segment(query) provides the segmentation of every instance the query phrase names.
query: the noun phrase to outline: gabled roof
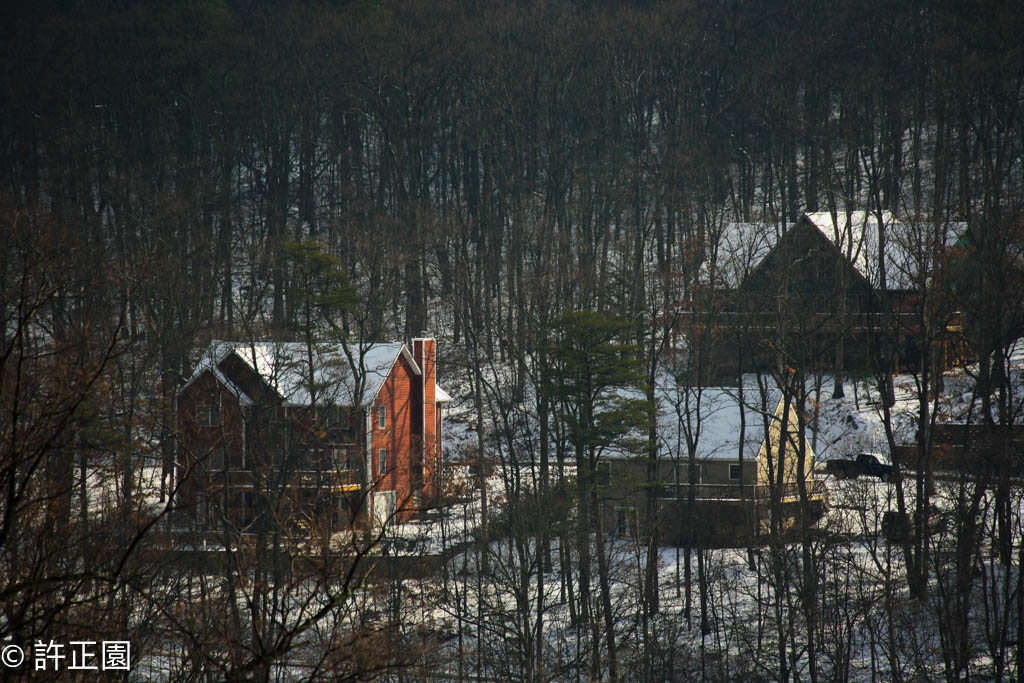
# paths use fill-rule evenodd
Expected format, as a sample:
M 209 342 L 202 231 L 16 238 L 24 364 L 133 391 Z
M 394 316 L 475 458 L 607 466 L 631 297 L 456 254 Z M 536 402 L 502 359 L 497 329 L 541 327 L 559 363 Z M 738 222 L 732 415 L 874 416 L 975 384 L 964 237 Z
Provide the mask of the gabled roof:
M 874 289 L 881 289 L 881 262 L 879 256 L 879 217 L 877 212 L 839 209 L 833 217 L 830 211 L 805 213 L 796 224 L 790 224 L 780 240 L 773 225 L 766 223 L 729 223 L 724 226 L 711 252 L 716 265 L 716 283 L 731 288 L 738 288 L 748 275 L 758 269 L 801 222 L 814 229 L 849 262 L 853 269 Z M 908 290 L 918 286 L 916 279 L 921 270 L 922 253 L 927 259 L 929 251 L 920 247 L 935 239 L 935 231 L 930 223 L 910 224 L 899 220 L 887 209 L 880 214 L 885 238 L 884 260 L 887 290 Z M 945 246 L 954 246 L 965 229 L 963 223 L 948 223 L 939 236 Z
M 839 249 L 859 273 L 876 289 L 881 288 L 881 268 L 879 248 L 879 217 L 877 213 L 861 210 L 852 211 L 838 210 L 834 221 L 831 212 L 813 212 L 805 214 L 805 218 Z M 922 253 L 926 259 L 930 250 L 921 248 L 936 238 L 932 225 L 923 223 L 915 225 L 899 221 L 890 211 L 883 211 L 881 216 L 884 246 L 886 290 L 911 290 L 920 285 L 916 281 L 921 269 Z M 964 228 L 963 224 L 950 223 L 940 236 L 943 246 L 953 246 Z
M 840 285 L 850 291 L 871 289 L 871 284 L 839 250 L 833 241 L 805 215 L 796 223 L 789 226 L 759 263 L 747 273 L 739 288 L 749 293 L 759 292 L 765 295 L 779 287 L 792 294 L 831 297 Z
M 234 395 L 239 399 L 241 405 L 254 405 L 254 400 L 247 393 L 238 386 L 223 372 L 219 366 L 212 364 L 208 368 L 212 375 Z M 186 387 L 203 373 L 197 370 L 186 384 Z
M 703 267 L 706 275 L 710 277 L 710 263 L 713 262 L 715 266 L 713 286 L 724 286 L 735 290 L 746 277 L 768 254 L 776 243 L 775 227 L 767 223 L 731 223 L 724 224 L 716 242 L 712 245 L 711 258 L 705 261 Z
M 698 392 L 676 384 L 670 376 L 665 376 L 655 390 L 659 405 L 658 426 L 659 437 L 670 453 L 685 458 L 687 453 L 686 429 L 690 430 L 697 438 L 696 460 L 737 460 L 739 456 L 741 425 L 743 429 L 743 451 L 745 459 L 755 460 L 765 440 L 765 426 L 778 422 L 783 408 L 783 393 L 772 385 L 767 389 L 763 401 L 756 375 L 745 375 L 744 380 L 744 396 L 741 404 L 738 387 L 705 387 Z M 791 430 L 795 429 L 795 423 L 790 425 Z M 793 412 L 790 419 L 796 419 Z
M 312 350 L 312 383 L 318 404 L 343 406 L 364 405 L 373 401 L 398 358 L 403 355 L 414 372 L 419 375 L 421 371 L 406 346 L 400 342 L 385 342 L 359 345 L 351 348 L 353 360 L 360 365 L 361 372 L 354 374 L 343 346 L 336 344 L 316 344 Z M 305 344 L 292 342 L 248 342 L 214 341 L 206 350 L 186 386 L 208 370 L 244 401 L 253 402 L 225 374 L 222 367 L 226 359 L 233 354 L 250 368 L 277 393 L 287 406 L 303 406 L 311 404 L 309 351 Z M 357 396 L 357 374 L 363 375 L 362 396 Z

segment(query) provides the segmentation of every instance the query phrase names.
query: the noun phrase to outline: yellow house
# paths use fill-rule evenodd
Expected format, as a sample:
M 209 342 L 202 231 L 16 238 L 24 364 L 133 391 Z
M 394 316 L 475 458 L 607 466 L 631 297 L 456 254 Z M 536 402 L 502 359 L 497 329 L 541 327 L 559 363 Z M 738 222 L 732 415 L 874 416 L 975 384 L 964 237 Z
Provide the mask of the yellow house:
M 724 543 L 769 531 L 773 515 L 778 515 L 781 528 L 790 526 L 798 513 L 801 497 L 801 482 L 811 515 L 821 515 L 825 504 L 825 487 L 814 478 L 814 455 L 809 425 L 801 427 L 797 406 L 777 389 L 758 388 L 755 377 L 747 376 L 743 388 L 695 388 L 675 386 L 671 379 L 658 388 L 659 411 L 658 432 L 660 445 L 654 482 L 649 481 L 646 458 L 605 456 L 601 464 L 606 526 L 618 535 L 634 535 L 654 496 L 655 523 L 660 539 L 672 543 Z

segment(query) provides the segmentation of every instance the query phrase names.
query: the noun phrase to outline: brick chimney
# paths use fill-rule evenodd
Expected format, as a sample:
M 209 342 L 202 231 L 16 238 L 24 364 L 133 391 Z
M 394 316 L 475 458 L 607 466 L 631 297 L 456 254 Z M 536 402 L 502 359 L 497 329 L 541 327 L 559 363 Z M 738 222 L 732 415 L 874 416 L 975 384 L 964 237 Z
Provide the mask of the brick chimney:
M 424 492 L 429 498 L 435 494 L 434 487 L 435 476 L 440 470 L 440 450 L 437 430 L 438 424 L 436 397 L 436 340 L 428 337 L 420 337 L 412 340 L 413 346 L 413 357 L 421 370 L 422 406 L 423 425 L 422 423 L 423 447 L 422 455 Z

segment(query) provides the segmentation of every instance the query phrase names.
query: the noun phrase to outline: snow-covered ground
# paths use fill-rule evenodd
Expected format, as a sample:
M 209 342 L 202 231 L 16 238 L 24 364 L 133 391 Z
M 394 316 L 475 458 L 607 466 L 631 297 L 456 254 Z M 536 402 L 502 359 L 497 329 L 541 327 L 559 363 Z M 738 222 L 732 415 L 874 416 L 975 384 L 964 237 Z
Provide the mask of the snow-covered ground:
M 842 481 L 825 476 L 829 506 L 809 543 L 758 544 L 753 547 L 691 549 L 687 582 L 687 547 L 657 547 L 658 613 L 643 617 L 642 602 L 647 552 L 640 538 L 605 536 L 612 611 L 622 677 L 633 680 L 646 657 L 661 657 L 655 667 L 663 681 L 703 676 L 721 681 L 810 677 L 805 582 L 812 579 L 818 623 L 814 628 L 819 678 L 853 680 L 942 677 L 946 670 L 940 626 L 953 612 L 950 585 L 956 575 L 953 527 L 965 504 L 964 482 L 938 481 L 931 499 L 938 512 L 930 543 L 931 594 L 924 602 L 909 599 L 903 546 L 887 541 L 882 520 L 897 507 L 896 484 L 866 477 Z M 470 675 L 465 663 L 479 664 L 482 676 L 509 681 L 525 677 L 531 657 L 544 659 L 548 680 L 585 679 L 595 632 L 606 648 L 604 622 L 592 630 L 569 605 L 579 598 L 579 537 L 554 511 L 566 502 L 534 496 L 535 464 L 524 464 L 536 443 L 529 403 L 513 404 L 526 416 L 510 439 L 498 429 L 502 416 L 494 409 L 484 415 L 484 467 L 488 509 L 487 532 L 483 527 L 478 475 L 471 464 L 479 459 L 476 417 L 466 383 L 444 382 L 455 399 L 445 416 L 448 505 L 418 521 L 390 524 L 368 563 L 380 562 L 379 556 L 440 558 L 437 572 L 389 578 L 396 583 L 362 587 L 352 594 L 352 610 L 366 624 L 384 625 L 399 612 L 407 616 L 438 655 L 432 673 L 438 676 Z M 834 400 L 831 379 L 825 376 L 818 396 L 814 450 L 821 460 L 888 449 L 877 398 L 867 382 L 846 381 L 844 398 Z M 984 604 L 998 604 L 1000 586 L 1011 584 L 1019 567 L 1003 567 L 990 552 L 978 552 L 971 570 L 983 577 L 971 595 L 968 621 L 973 643 L 967 673 L 982 677 L 993 675 L 984 634 L 992 632 L 992 619 Z M 913 376 L 897 376 L 893 421 L 898 443 L 913 441 L 918 398 Z M 968 371 L 946 373 L 938 420 L 961 420 L 970 408 L 972 380 Z M 984 490 L 979 498 L 979 525 L 990 538 L 994 522 L 992 492 Z M 1015 548 L 1024 536 L 1021 494 L 1013 493 Z M 600 615 L 597 561 L 592 557 L 590 599 L 595 615 Z M 518 510 L 526 526 L 514 526 L 508 512 L 516 498 L 531 501 Z M 1014 353 L 1015 387 L 1023 385 L 1024 349 Z M 915 485 L 909 481 L 903 492 L 908 511 L 914 508 Z M 382 589 L 388 596 L 388 613 L 374 600 Z M 147 477 L 151 492 L 159 484 L 157 467 Z M 501 399 L 500 380 L 490 390 Z
M 801 544 L 703 550 L 709 632 L 701 634 L 697 551 L 691 558 L 691 606 L 686 610 L 686 548 L 658 547 L 659 614 L 647 626 L 669 639 L 692 667 L 699 660 L 705 674 L 715 679 L 777 678 L 782 667 L 791 669 L 786 677 L 807 678 L 809 664 L 802 590 L 805 562 L 811 561 L 816 582 L 818 625 L 815 630 L 820 677 L 854 680 L 886 680 L 895 677 L 895 666 L 904 678 L 941 677 L 950 665 L 944 660 L 940 621 L 955 613 L 953 582 L 957 539 L 953 532 L 972 484 L 954 480 L 937 481 L 929 500 L 936 510 L 929 522 L 931 596 L 923 602 L 909 599 L 903 546 L 885 538 L 883 520 L 897 509 L 896 484 L 866 477 L 845 481 L 822 475 L 829 490 L 829 506 L 805 555 Z M 480 546 L 471 546 L 449 558 L 458 600 L 432 610 L 432 621 L 453 632 L 461 618 L 467 640 L 482 632 L 495 642 L 486 647 L 520 653 L 532 646 L 530 629 L 544 621 L 543 650 L 559 661 L 572 660 L 582 647 L 565 600 L 565 584 L 559 581 L 559 561 L 577 562 L 574 548 L 563 557 L 557 536 L 551 539 L 552 565 L 547 569 L 542 589 L 537 569 L 541 553 L 535 536 L 518 540 L 510 536 L 491 540 L 482 553 L 490 556 L 490 575 L 480 578 Z M 820 461 L 869 451 L 887 455 L 888 447 L 878 396 L 868 381 L 846 380 L 844 397 L 835 400 L 830 376 L 811 392 L 816 405 L 814 449 Z M 610 538 L 606 546 L 613 574 L 613 607 L 620 652 L 641 651 L 639 596 L 646 553 L 637 539 Z M 1017 568 L 1003 568 L 991 553 L 979 553 L 972 571 L 988 579 L 975 584 L 968 621 L 975 643 L 965 673 L 983 677 L 993 672 L 984 634 L 994 623 L 984 604 L 998 604 L 995 585 L 1016 575 Z M 964 421 L 972 409 L 973 368 L 945 372 L 943 393 L 934 404 L 939 422 Z M 914 376 L 896 376 L 892 423 L 897 444 L 913 443 L 920 400 Z M 452 452 L 470 453 L 476 450 L 475 422 L 466 403 L 446 427 Z M 508 494 L 510 461 L 508 454 L 487 453 L 497 469 L 487 480 L 492 511 Z M 994 521 L 992 491 L 980 490 L 978 525 L 991 538 Z M 1024 537 L 1024 504 L 1018 491 L 1013 496 L 1015 545 Z M 457 533 L 473 538 L 472 526 L 478 502 L 464 505 Z M 1013 386 L 1024 387 L 1024 346 L 1013 349 Z M 909 480 L 903 489 L 906 510 L 914 510 L 916 486 Z M 487 438 L 485 448 L 507 448 L 500 441 Z M 779 638 L 787 657 L 780 659 Z M 492 666 L 491 673 L 510 673 Z

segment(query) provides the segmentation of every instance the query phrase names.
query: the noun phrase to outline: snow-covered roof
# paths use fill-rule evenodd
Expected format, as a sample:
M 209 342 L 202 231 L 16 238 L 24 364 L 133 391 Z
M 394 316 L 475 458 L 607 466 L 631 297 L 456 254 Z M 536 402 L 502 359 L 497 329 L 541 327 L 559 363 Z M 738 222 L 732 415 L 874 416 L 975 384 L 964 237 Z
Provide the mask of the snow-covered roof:
M 714 284 L 736 289 L 746 277 L 768 254 L 776 242 L 775 226 L 765 223 L 740 223 L 732 222 L 724 225 L 717 239 L 712 246 L 712 258 L 704 262 L 704 269 L 709 271 L 710 261 L 715 263 Z
M 769 381 L 763 396 L 756 375 L 744 375 L 743 397 L 741 403 L 739 387 L 704 387 L 699 389 L 678 384 L 666 373 L 658 383 L 655 392 L 658 403 L 658 432 L 664 452 L 670 457 L 683 458 L 688 457 L 687 432 L 696 437 L 697 460 L 738 460 L 741 428 L 743 427 L 743 458 L 756 459 L 765 437 L 765 427 L 777 419 L 777 413 L 781 410 L 782 392 Z
M 226 376 L 218 366 L 214 364 L 209 366 L 211 373 L 233 394 L 237 397 L 242 405 L 252 405 L 254 400 Z M 199 375 L 195 375 L 190 379 L 189 384 L 193 379 Z
M 251 368 L 278 393 L 288 406 L 302 406 L 311 404 L 309 360 L 312 352 L 312 382 L 318 403 L 325 405 L 352 405 L 369 403 L 374 399 L 400 355 L 404 356 L 416 374 L 422 373 L 405 344 L 398 342 L 388 342 L 365 344 L 351 348 L 353 359 L 359 366 L 364 379 L 361 396 L 356 396 L 358 389 L 356 379 L 343 346 L 335 344 L 316 344 L 310 351 L 305 344 L 290 342 L 245 342 L 213 341 L 203 356 L 188 383 L 209 369 L 222 381 L 229 383 L 220 366 L 229 355 L 234 354 Z M 237 387 L 233 391 L 244 397 Z
M 737 289 L 751 271 L 761 263 L 778 242 L 778 235 L 774 224 L 762 222 L 747 223 L 731 222 L 723 226 L 717 240 L 713 240 L 711 256 L 703 265 L 704 276 L 709 277 L 711 262 L 715 264 L 714 285 Z M 877 212 L 841 209 L 836 212 L 834 221 L 831 212 L 810 212 L 805 215 L 811 225 L 816 228 L 846 256 L 857 271 L 875 288 L 880 288 L 881 278 L 878 244 L 879 236 Z M 910 223 L 899 221 L 892 212 L 885 210 L 881 215 L 885 239 L 886 289 L 911 289 L 917 286 L 915 279 L 921 271 L 921 258 L 931 258 L 930 250 L 921 247 L 935 241 L 934 225 L 926 222 Z M 963 223 L 948 223 L 939 237 L 945 246 L 953 246 L 966 227 Z
M 858 272 L 876 289 L 881 286 L 881 270 L 879 258 L 879 218 L 877 213 L 861 210 L 852 211 L 838 210 L 834 221 L 831 212 L 812 212 L 806 214 L 807 219 L 847 257 Z M 890 211 L 883 211 L 881 216 L 885 240 L 885 268 L 887 289 L 911 289 L 917 286 L 916 279 L 921 270 L 921 260 L 928 257 L 931 250 L 922 248 L 933 241 L 935 237 L 932 224 L 921 223 L 916 225 L 899 221 Z M 964 226 L 954 223 L 944 227 L 941 239 L 944 246 L 953 246 Z

